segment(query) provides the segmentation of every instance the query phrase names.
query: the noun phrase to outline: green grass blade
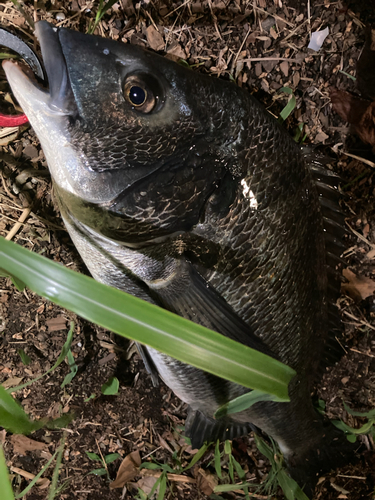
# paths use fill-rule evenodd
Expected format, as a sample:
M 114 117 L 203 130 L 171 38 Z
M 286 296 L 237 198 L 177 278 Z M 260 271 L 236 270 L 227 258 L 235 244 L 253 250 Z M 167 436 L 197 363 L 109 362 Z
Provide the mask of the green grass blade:
M 280 469 L 277 475 L 277 479 L 281 488 L 282 488 L 284 494 L 287 500 L 310 500 L 298 485 L 287 473 L 284 469 Z
M 19 499 L 25 496 L 36 484 L 43 474 L 48 468 L 51 464 L 55 458 L 58 452 L 58 449 L 51 458 L 25 488 L 25 489 L 15 496 L 16 499 Z
M 351 415 L 354 416 L 362 417 L 366 417 L 370 419 L 374 419 L 375 417 L 375 409 L 373 409 L 367 412 L 362 412 L 354 411 L 349 408 L 345 402 L 343 402 L 345 410 Z
M 295 373 L 293 369 L 268 356 L 176 315 L 123 292 L 99 283 L 88 277 L 75 272 L 0 237 L 0 256 L 1 268 L 12 276 L 20 277 L 30 289 L 57 304 L 109 330 L 159 350 L 181 361 L 195 366 L 213 374 L 250 388 L 269 393 L 284 401 L 289 401 L 288 384 Z
M 254 404 L 261 401 L 273 401 L 282 402 L 285 400 L 278 400 L 278 398 L 267 393 L 262 392 L 257 390 L 253 390 L 234 399 L 222 406 L 214 413 L 214 418 L 218 419 L 227 415 L 243 411 L 249 408 Z
M 221 480 L 222 478 L 221 459 L 221 455 L 219 447 L 220 442 L 221 441 L 217 440 L 215 448 L 214 459 L 214 463 L 216 474 Z
M 37 422 L 31 421 L 23 409 L 13 397 L 5 390 L 3 386 L 0 386 L 0 426 L 13 433 L 22 434 L 28 434 L 42 427 L 44 422 L 39 421 Z
M 280 113 L 279 120 L 280 124 L 281 123 L 287 119 L 296 107 L 296 99 L 292 91 L 289 87 L 282 87 L 279 92 L 284 92 L 290 95 L 292 95 L 291 96 L 287 104 Z
M 0 478 L 1 492 L 1 496 L 2 500 L 14 500 L 14 496 L 13 492 L 5 459 L 2 447 L 0 445 Z

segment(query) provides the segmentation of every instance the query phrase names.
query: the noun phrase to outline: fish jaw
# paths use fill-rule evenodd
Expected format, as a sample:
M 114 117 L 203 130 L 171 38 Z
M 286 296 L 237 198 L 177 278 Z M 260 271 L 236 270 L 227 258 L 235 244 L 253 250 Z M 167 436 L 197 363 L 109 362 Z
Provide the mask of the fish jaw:
M 71 173 L 77 170 L 77 157 L 69 142 L 69 137 L 67 131 L 67 120 L 66 116 L 57 113 L 50 107 L 50 94 L 36 85 L 33 80 L 26 75 L 18 64 L 10 61 L 3 61 L 3 67 L 14 94 L 20 104 L 41 142 L 49 167 L 52 176 L 59 186 L 61 186 L 69 192 L 73 191 L 74 180 Z M 62 161 L 66 166 L 66 168 L 60 168 Z

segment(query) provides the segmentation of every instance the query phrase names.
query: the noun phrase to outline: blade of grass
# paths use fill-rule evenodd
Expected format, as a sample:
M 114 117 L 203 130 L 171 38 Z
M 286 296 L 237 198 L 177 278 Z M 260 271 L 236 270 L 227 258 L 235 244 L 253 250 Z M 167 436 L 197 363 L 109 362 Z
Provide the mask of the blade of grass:
M 59 477 L 60 471 L 60 467 L 62 462 L 62 458 L 65 445 L 66 435 L 65 433 L 64 433 L 59 446 L 57 450 L 57 455 L 56 462 L 53 473 L 52 478 L 51 484 L 49 489 L 48 500 L 53 500 L 55 497 L 57 493 L 57 485 Z
M 0 256 L 1 268 L 12 276 L 21 276 L 22 281 L 32 290 L 57 304 L 70 310 L 83 317 L 127 338 L 135 340 L 184 362 L 216 375 L 247 387 L 272 394 L 280 400 L 289 401 L 288 384 L 295 373 L 293 369 L 272 358 L 246 346 L 238 343 L 219 334 L 133 296 L 94 281 L 93 279 L 75 272 L 0 237 Z
M 218 419 L 227 415 L 243 411 L 249 408 L 254 404 L 261 401 L 277 401 L 277 398 L 267 393 L 262 392 L 257 390 L 253 390 L 234 399 L 219 408 L 214 414 L 214 418 Z M 284 402 L 281 399 L 280 402 Z
M 215 447 L 214 462 L 216 474 L 221 480 L 222 478 L 221 459 L 221 455 L 219 447 L 220 443 L 218 439 Z
M 32 480 L 25 489 L 15 496 L 16 499 L 19 499 L 26 495 L 37 482 L 43 474 L 48 468 L 55 458 L 58 452 L 58 450 L 56 450 L 54 454 L 51 458 L 44 466 L 40 471 Z
M 14 500 L 14 496 L 13 492 L 5 459 L 3 451 L 2 446 L 0 446 L 0 478 L 1 492 L 1 496 L 2 500 Z
M 41 421 L 31 421 L 23 409 L 13 397 L 5 390 L 3 386 L 0 386 L 0 426 L 13 433 L 20 434 L 27 434 L 40 428 L 45 424 Z
M 287 119 L 296 107 L 296 99 L 292 91 L 293 90 L 288 87 L 282 87 L 279 92 L 284 92 L 290 95 L 292 95 L 291 96 L 287 104 L 280 113 L 280 115 L 278 121 L 281 123 Z
M 73 337 L 74 329 L 74 322 L 71 322 L 69 331 L 67 337 L 67 339 L 64 344 L 61 352 L 58 358 L 52 367 L 44 373 L 29 381 L 21 385 L 7 389 L 7 392 L 10 393 L 15 392 L 28 386 L 50 373 L 54 370 L 62 363 L 69 352 Z

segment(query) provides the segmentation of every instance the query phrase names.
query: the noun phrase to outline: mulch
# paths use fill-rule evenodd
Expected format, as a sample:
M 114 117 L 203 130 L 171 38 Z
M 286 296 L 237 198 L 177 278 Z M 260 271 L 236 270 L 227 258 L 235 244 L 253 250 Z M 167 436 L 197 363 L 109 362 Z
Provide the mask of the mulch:
M 282 88 L 290 88 L 296 101 L 295 108 L 285 125 L 293 136 L 300 132 L 301 138 L 331 158 L 328 167 L 341 175 L 342 204 L 347 224 L 346 281 L 339 303 L 345 328 L 345 355 L 339 363 L 327 371 L 316 390 L 315 397 L 324 401 L 327 415 L 358 429 L 368 418 L 355 416 L 346 411 L 343 402 L 353 411 L 367 412 L 375 407 L 375 376 L 374 303 L 375 213 L 374 145 L 362 143 L 349 125 L 332 108 L 331 89 L 359 94 L 356 65 L 365 41 L 365 27 L 375 21 L 374 1 L 300 2 L 296 0 L 210 0 L 206 1 L 120 0 L 105 14 L 95 30 L 96 34 L 149 48 L 175 60 L 184 59 L 193 69 L 235 82 L 256 96 L 276 118 L 291 97 Z M 66 363 L 15 395 L 31 418 L 56 417 L 73 413 L 75 417 L 66 429 L 42 429 L 30 436 L 31 442 L 2 431 L 0 438 L 3 444 L 15 491 L 21 491 L 49 460 L 66 434 L 59 484 L 65 486 L 57 498 L 86 500 L 132 498 L 138 487 L 149 492 L 161 472 L 137 473 L 123 489 L 110 489 L 109 482 L 114 479 L 122 459 L 137 449 L 143 461 L 155 460 L 176 470 L 189 464 L 196 453 L 181 435 L 187 408 L 164 386 L 154 389 L 133 346 L 110 333 L 77 317 L 29 291 L 18 292 L 8 278 L 0 278 L 0 381 L 11 387 L 46 372 L 55 362 L 65 341 L 71 320 L 76 324 L 72 352 L 79 371 L 71 383 L 62 389 L 61 384 L 69 370 Z M 27 126 L 0 131 L 0 234 L 36 252 L 81 272 L 87 272 L 64 227 L 54 202 L 46 161 L 34 132 Z M 323 500 L 372 498 L 375 486 L 375 459 L 372 433 L 358 438 L 366 450 L 360 461 L 320 478 L 314 497 Z M 97 12 L 97 4 L 86 0 L 22 3 L 26 15 L 86 33 Z M 170 476 L 165 498 L 192 499 L 204 498 L 216 483 L 213 461 L 214 449 L 210 448 L 200 462 L 183 475 Z M 261 483 L 269 473 L 269 463 L 257 450 L 252 435 L 233 442 L 233 454 L 245 470 L 247 480 Z M 31 28 L 11 1 L 0 4 L 0 22 L 21 34 L 26 41 L 35 42 Z M 47 479 L 25 496 L 33 500 L 46 500 L 54 466 L 53 462 L 42 477 Z M 103 466 L 99 461 L 90 459 L 86 451 L 103 457 L 116 452 L 120 458 L 108 464 L 106 473 L 100 477 L 89 473 Z M 1 112 L 15 112 L 5 77 L 0 75 Z M 330 31 L 319 51 L 308 49 L 311 34 L 327 27 Z M 120 390 L 116 396 L 103 396 L 101 385 L 114 375 L 120 380 Z M 20 348 L 30 357 L 30 364 L 24 366 L 20 357 Z M 224 481 L 229 482 L 227 457 L 223 456 Z M 243 492 L 220 494 L 225 498 L 243 498 Z M 266 491 L 258 491 L 254 498 L 268 498 Z M 271 498 L 284 498 L 279 488 Z

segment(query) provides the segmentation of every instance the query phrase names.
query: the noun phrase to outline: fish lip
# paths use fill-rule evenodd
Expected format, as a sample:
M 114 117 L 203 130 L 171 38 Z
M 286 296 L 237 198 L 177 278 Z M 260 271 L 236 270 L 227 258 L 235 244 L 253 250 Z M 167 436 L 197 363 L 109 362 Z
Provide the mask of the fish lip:
M 54 27 L 46 21 L 38 21 L 35 26 L 35 33 L 40 43 L 43 61 L 49 84 L 49 95 L 48 106 L 53 113 L 59 115 L 67 115 L 75 118 L 78 114 L 78 109 L 74 97 L 70 82 L 66 61 L 64 56 L 59 34 L 60 29 Z

